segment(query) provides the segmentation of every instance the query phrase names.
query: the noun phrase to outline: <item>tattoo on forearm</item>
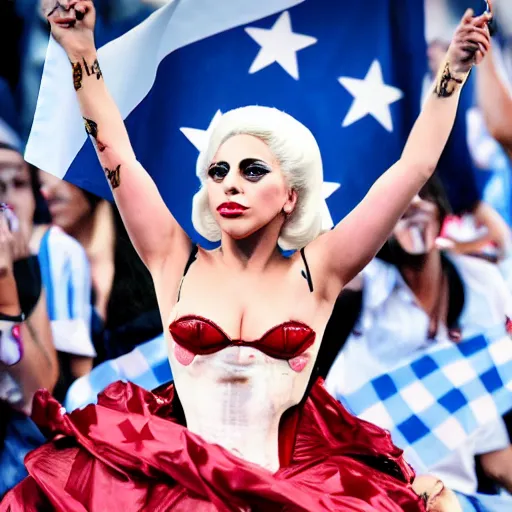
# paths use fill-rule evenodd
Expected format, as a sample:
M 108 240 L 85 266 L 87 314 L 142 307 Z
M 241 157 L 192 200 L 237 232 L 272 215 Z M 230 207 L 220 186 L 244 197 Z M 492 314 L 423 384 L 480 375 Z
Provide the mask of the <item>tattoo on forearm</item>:
M 98 128 L 97 123 L 92 120 L 89 119 L 84 117 L 85 128 L 87 133 L 95 139 L 97 139 L 98 133 Z
M 105 170 L 106 176 L 111 185 L 112 189 L 114 189 L 120 186 L 120 169 L 121 165 L 118 165 L 115 169 L 111 169 L 105 168 Z
M 83 62 L 85 71 L 88 77 L 89 76 L 96 76 L 97 80 L 101 80 L 99 79 L 102 78 L 102 74 L 98 60 L 96 58 L 95 60 L 91 66 L 88 66 L 87 62 L 86 62 L 85 58 L 83 58 Z
M 451 72 L 449 67 L 449 63 L 447 62 L 439 76 L 435 89 L 435 93 L 436 93 L 438 97 L 446 98 L 451 96 L 459 86 L 463 84 L 464 80 L 455 77 Z
M 52 362 L 50 357 L 46 349 L 39 339 L 35 329 L 34 328 L 30 320 L 28 318 L 25 322 L 25 324 L 29 332 L 31 337 L 34 342 L 38 347 L 43 354 L 45 358 L 49 368 L 53 367 L 52 366 Z
M 101 79 L 103 75 L 98 61 L 99 60 L 95 59 L 92 65 L 88 65 L 84 57 L 82 60 L 83 64 L 79 62 L 72 62 L 73 78 L 74 85 L 75 91 L 81 90 L 84 76 L 84 71 L 87 76 L 96 76 L 97 80 Z
M 73 79 L 75 91 L 77 91 L 82 88 L 83 73 L 81 64 L 78 62 L 74 63 L 72 63 L 73 75 Z
M 103 152 L 106 147 L 98 138 L 98 127 L 97 123 L 89 119 L 84 117 L 85 128 L 88 135 L 89 135 L 93 138 L 95 142 L 99 152 Z

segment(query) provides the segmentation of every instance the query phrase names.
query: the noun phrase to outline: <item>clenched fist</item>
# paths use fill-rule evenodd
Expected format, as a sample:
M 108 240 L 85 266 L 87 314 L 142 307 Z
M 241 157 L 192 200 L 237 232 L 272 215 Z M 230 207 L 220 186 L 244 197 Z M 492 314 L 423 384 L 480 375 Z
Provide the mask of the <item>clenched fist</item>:
M 491 43 L 488 25 L 492 18 L 491 14 L 487 12 L 474 18 L 472 9 L 468 9 L 462 19 L 454 35 L 452 42 L 448 51 L 448 59 L 455 73 L 469 73 L 473 65 L 480 63 L 490 49 Z
M 71 61 L 80 60 L 83 56 L 95 51 L 94 34 L 94 29 L 96 17 L 94 5 L 92 0 L 41 0 L 43 13 L 50 23 L 51 32 L 56 41 L 63 47 Z
M 449 97 L 464 84 L 473 66 L 479 64 L 490 50 L 491 45 L 490 34 L 488 25 L 492 19 L 492 13 L 488 12 L 476 17 L 471 9 L 468 8 L 456 30 L 444 61 L 441 67 L 436 81 L 435 92 L 439 97 L 444 98 Z

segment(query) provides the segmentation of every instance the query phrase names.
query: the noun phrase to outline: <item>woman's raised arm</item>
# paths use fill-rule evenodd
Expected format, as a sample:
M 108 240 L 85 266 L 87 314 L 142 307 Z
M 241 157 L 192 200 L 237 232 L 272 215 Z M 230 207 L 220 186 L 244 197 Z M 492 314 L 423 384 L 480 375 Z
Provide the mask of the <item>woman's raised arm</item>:
M 461 90 L 473 66 L 481 61 L 490 48 L 490 38 L 487 25 L 491 17 L 487 13 L 475 18 L 469 9 L 458 27 L 436 80 L 434 88 L 412 130 L 400 159 L 377 180 L 361 203 L 331 231 L 323 235 L 309 245 L 308 251 L 310 258 L 325 280 L 325 292 L 331 297 L 336 297 L 341 287 L 353 279 L 375 255 L 388 238 L 397 222 L 413 198 L 433 173 L 453 127 Z
M 167 256 L 171 254 L 176 267 L 181 269 L 181 259 L 184 265 L 190 251 L 190 240 L 167 208 L 153 180 L 137 160 L 121 115 L 104 82 L 94 43 L 95 10 L 92 0 L 43 0 L 43 8 L 51 26 L 53 36 L 66 52 L 71 62 L 70 77 L 73 81 L 86 129 L 94 142 L 100 162 L 112 189 L 115 200 L 132 242 L 142 260 L 152 273 L 160 270 Z

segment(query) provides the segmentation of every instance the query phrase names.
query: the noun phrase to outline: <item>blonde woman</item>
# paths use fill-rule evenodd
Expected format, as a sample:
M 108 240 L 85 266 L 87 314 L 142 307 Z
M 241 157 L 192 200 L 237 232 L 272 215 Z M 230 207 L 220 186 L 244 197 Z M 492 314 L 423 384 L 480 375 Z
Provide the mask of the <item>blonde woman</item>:
M 400 160 L 377 181 L 361 204 L 331 231 L 321 234 L 320 216 L 322 164 L 319 148 L 311 132 L 292 117 L 275 109 L 251 106 L 229 112 L 221 118 L 197 164 L 202 185 L 193 202 L 193 221 L 198 232 L 220 246 L 210 252 L 194 245 L 164 204 L 153 181 L 136 159 L 121 117 L 103 81 L 93 39 L 94 7 L 91 1 L 60 2 L 46 7 L 53 34 L 71 60 L 70 70 L 88 133 L 94 138 L 100 160 L 133 244 L 152 275 L 164 324 L 169 326 L 169 359 L 176 384 L 155 395 L 128 384 L 113 384 L 95 406 L 65 416 L 56 402 L 40 393 L 35 415 L 62 439 L 27 457 L 30 476 L 6 501 L 13 512 L 44 504 L 62 510 L 193 510 L 410 511 L 439 510 L 452 497 L 437 480 L 417 481 L 414 493 L 414 474 L 384 431 L 353 417 L 326 393 L 321 382 L 312 381 L 313 368 L 327 321 L 340 290 L 373 258 L 414 196 L 433 173 L 454 122 L 460 91 L 471 69 L 489 51 L 488 14 L 476 17 L 468 10 L 455 35 L 433 92 L 414 128 Z M 284 257 L 280 249 L 298 249 L 291 257 Z

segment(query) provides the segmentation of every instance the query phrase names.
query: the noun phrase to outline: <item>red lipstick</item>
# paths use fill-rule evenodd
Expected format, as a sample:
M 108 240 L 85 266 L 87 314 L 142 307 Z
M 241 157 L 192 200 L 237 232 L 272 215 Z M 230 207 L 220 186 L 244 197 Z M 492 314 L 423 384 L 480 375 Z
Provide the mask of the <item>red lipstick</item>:
M 233 218 L 241 216 L 246 209 L 248 208 L 235 202 L 227 202 L 221 204 L 217 209 L 220 215 L 227 218 Z

